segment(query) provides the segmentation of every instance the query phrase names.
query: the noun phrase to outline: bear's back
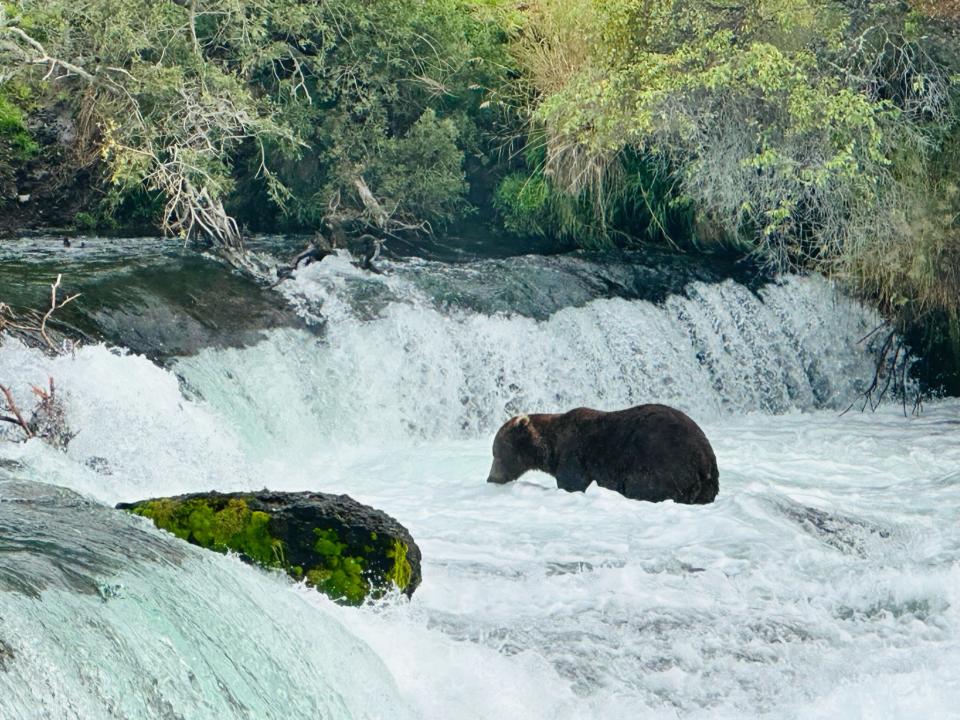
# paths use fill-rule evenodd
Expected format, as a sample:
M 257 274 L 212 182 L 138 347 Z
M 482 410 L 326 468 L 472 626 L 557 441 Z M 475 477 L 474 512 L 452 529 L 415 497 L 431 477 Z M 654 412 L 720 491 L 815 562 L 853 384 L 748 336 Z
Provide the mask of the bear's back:
M 689 416 L 674 408 L 659 404 L 645 404 L 618 411 L 606 412 L 585 408 L 578 408 L 565 414 L 565 431 L 556 440 L 573 452 L 567 455 L 591 481 L 635 499 L 658 501 L 669 499 L 685 503 L 703 503 L 712 501 L 718 492 L 718 473 L 715 455 L 703 431 Z

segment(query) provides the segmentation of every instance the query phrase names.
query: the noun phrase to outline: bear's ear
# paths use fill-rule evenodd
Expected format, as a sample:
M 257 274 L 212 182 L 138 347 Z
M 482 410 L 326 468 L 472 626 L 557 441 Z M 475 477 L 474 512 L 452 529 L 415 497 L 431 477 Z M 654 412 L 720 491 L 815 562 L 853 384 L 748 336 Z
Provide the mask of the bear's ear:
M 522 429 L 527 437 L 535 443 L 540 441 L 540 435 L 537 428 L 527 413 L 514 418 L 511 422 L 512 427 L 515 428 Z
M 530 417 L 526 414 L 515 416 L 508 421 L 506 425 L 511 428 L 515 428 L 528 427 L 530 424 Z

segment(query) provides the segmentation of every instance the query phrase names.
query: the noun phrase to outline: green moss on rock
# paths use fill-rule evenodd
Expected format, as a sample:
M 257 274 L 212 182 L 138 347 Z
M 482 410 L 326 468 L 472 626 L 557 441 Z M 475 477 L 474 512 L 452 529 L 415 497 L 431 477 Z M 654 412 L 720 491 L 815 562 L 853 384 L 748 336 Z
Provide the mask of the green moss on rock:
M 342 600 L 350 604 L 360 605 L 366 598 L 370 590 L 369 582 L 364 576 L 365 559 L 360 556 L 345 555 L 346 543 L 340 542 L 338 533 L 332 528 L 322 529 L 318 528 L 314 530 L 317 539 L 313 548 L 323 561 L 306 572 L 306 584 L 316 587 L 335 600 Z
M 246 561 L 267 567 L 281 568 L 295 580 L 304 582 L 342 604 L 359 605 L 371 598 L 381 597 L 396 588 L 409 597 L 420 582 L 420 550 L 406 529 L 383 512 L 362 504 L 344 495 L 336 496 L 319 493 L 262 493 L 209 493 L 148 500 L 118 507 L 151 519 L 155 525 L 188 542 L 219 552 L 235 551 Z
M 150 518 L 157 527 L 168 531 L 180 538 L 209 549 L 224 553 L 230 550 L 243 554 L 260 565 L 271 567 L 283 567 L 283 543 L 270 535 L 269 528 L 269 513 L 250 510 L 245 499 L 231 498 L 219 509 L 205 498 L 192 498 L 185 500 L 163 499 L 145 502 L 132 510 L 135 514 Z
M 405 590 L 410 583 L 413 573 L 411 565 L 407 559 L 408 545 L 400 540 L 395 538 L 392 548 L 386 551 L 386 556 L 393 559 L 393 566 L 386 576 L 388 580 L 394 584 L 401 591 Z

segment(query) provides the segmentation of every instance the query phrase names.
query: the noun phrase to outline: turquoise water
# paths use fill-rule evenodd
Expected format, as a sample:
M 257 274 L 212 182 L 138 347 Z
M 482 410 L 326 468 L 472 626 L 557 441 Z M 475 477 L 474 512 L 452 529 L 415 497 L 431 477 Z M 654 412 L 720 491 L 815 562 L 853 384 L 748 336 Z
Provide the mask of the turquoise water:
M 840 416 L 873 368 L 860 339 L 878 319 L 818 278 L 788 278 L 755 294 L 740 285 L 697 283 L 661 302 L 612 297 L 561 302 L 545 315 L 499 309 L 506 281 L 475 266 L 485 281 L 449 302 L 450 276 L 472 270 L 418 262 L 394 264 L 386 278 L 367 277 L 333 257 L 283 286 L 289 303 L 324 331 L 275 329 L 246 349 L 208 349 L 163 369 L 140 357 L 93 345 L 53 360 L 11 342 L 0 348 L 0 371 L 26 400 L 27 384 L 51 373 L 66 394 L 70 421 L 79 432 L 65 455 L 36 443 L 0 445 L 0 457 L 21 464 L 16 474 L 71 488 L 95 502 L 86 512 L 107 527 L 90 551 L 111 561 L 91 564 L 92 594 L 51 584 L 36 597 L 0 592 L 0 636 L 16 653 L 0 677 L 1 717 L 317 717 L 520 718 L 949 718 L 960 708 L 960 441 L 960 403 L 930 402 L 920 417 L 904 417 L 900 406 Z M 383 509 L 408 526 L 424 552 L 423 583 L 411 601 L 397 598 L 359 609 L 336 607 L 319 595 L 225 557 L 205 555 L 96 505 L 191 490 L 259 488 L 344 492 Z M 559 492 L 550 477 L 534 473 L 509 486 L 486 485 L 492 431 L 513 412 L 561 409 L 583 404 L 610 409 L 649 400 L 678 405 L 700 422 L 716 450 L 722 478 L 718 502 L 704 507 L 638 503 L 593 486 L 581 495 Z M 509 277 L 515 303 L 537 305 L 535 264 Z M 0 503 L 6 536 L 30 535 L 32 519 L 22 521 Z M 76 523 L 60 527 L 58 509 L 41 521 L 66 546 Z M 0 500 L 27 492 L 0 485 Z M 266 622 L 251 639 L 245 632 L 259 617 Z M 14 566 L 11 554 L 0 552 L 0 570 Z

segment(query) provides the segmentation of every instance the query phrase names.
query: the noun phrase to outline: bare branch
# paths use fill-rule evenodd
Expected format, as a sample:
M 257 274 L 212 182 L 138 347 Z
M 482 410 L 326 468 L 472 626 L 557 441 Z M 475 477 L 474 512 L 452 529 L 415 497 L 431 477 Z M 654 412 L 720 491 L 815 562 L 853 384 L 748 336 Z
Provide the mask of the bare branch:
M 373 218 L 375 225 L 382 229 L 386 228 L 390 215 L 376 198 L 362 177 L 358 176 L 354 181 L 354 185 L 358 192 L 361 200 L 364 206 Z
M 13 413 L 16 419 L 16 423 L 22 428 L 28 439 L 35 437 L 35 435 L 28 423 L 24 419 L 14 399 L 10 390 L 5 385 L 0 385 L 0 391 L 4 395 L 8 409 Z M 5 417 L 4 419 L 9 419 Z
M 44 315 L 41 321 L 39 330 L 41 335 L 51 349 L 57 351 L 56 347 L 49 337 L 46 332 L 46 324 L 54 312 L 62 308 L 80 296 L 80 292 L 70 296 L 61 302 L 57 301 L 57 291 L 60 286 L 62 278 L 62 274 L 58 274 L 56 281 L 51 285 L 51 304 L 49 309 Z
M 90 82 L 94 81 L 95 77 L 80 66 L 60 58 L 51 57 L 42 44 L 33 38 L 20 28 L 12 25 L 0 26 L 0 32 L 7 32 L 20 39 L 36 52 L 36 56 L 27 58 L 26 63 L 37 65 L 48 65 L 49 69 L 44 79 L 50 79 L 58 67 L 62 67 L 68 74 L 77 75 Z

